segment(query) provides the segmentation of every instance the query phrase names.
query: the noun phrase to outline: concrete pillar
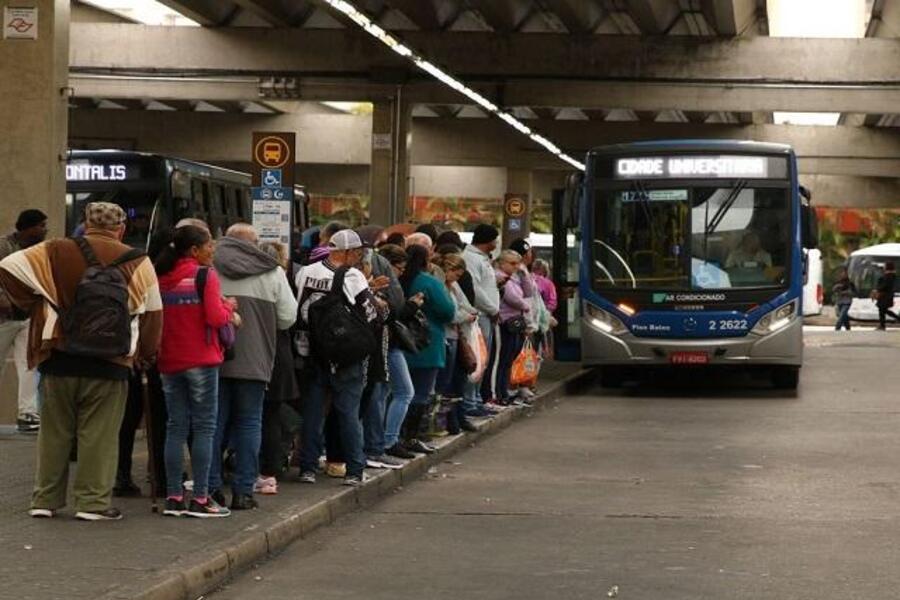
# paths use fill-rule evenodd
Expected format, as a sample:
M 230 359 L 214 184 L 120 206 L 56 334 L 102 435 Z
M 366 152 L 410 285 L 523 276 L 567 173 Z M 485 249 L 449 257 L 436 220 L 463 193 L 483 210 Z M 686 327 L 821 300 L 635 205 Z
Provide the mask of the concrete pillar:
M 407 201 L 409 193 L 409 163 L 412 122 L 412 106 L 403 99 L 399 91 L 395 98 L 375 101 L 372 122 L 372 156 L 370 174 L 370 194 L 369 221 L 376 224 L 387 225 L 407 220 Z
M 0 193 L 0 230 L 4 233 L 11 229 L 19 212 L 27 208 L 37 208 L 49 215 L 49 225 L 53 234 L 62 234 L 64 229 L 65 185 L 64 159 L 67 146 L 67 124 L 68 104 L 67 95 L 69 39 L 69 0 L 35 0 L 12 2 L 0 1 L 0 5 L 37 7 L 37 39 L 0 39 L 0 79 L 3 83 L 0 98 L 0 178 L 3 183 Z
M 507 172 L 507 193 L 502 207 L 503 213 L 502 242 L 504 248 L 515 239 L 529 236 L 530 230 L 530 218 L 532 206 L 534 199 L 534 175 L 533 170 L 509 168 Z
M 37 7 L 37 39 L 5 39 L 0 35 L 0 112 L 0 208 L 0 235 L 12 231 L 17 215 L 26 208 L 38 208 L 48 215 L 51 234 L 58 235 L 64 232 L 65 184 L 64 158 L 67 146 L 67 97 L 64 91 L 68 78 L 69 0 L 35 0 L 12 2 L 0 1 L 0 21 L 4 15 L 3 6 Z M 1 364 L 0 424 L 14 424 L 17 412 L 17 378 L 10 351 L 5 370 Z M 34 30 L 20 22 L 23 34 Z

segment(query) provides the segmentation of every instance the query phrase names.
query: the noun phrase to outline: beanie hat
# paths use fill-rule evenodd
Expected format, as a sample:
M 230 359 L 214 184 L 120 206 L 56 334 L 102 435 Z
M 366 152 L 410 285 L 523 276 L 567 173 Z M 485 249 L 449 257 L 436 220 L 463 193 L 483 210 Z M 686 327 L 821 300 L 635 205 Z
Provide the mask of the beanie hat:
M 518 238 L 509 245 L 509 249 L 513 250 L 519 254 L 524 257 L 530 249 L 531 247 L 528 241 L 523 238 Z
M 489 243 L 495 241 L 499 236 L 499 231 L 493 226 L 486 224 L 479 224 L 475 229 L 473 233 L 472 244 L 475 245 Z
M 124 210 L 116 204 L 107 202 L 93 202 L 88 204 L 85 210 L 85 220 L 87 227 L 94 228 L 111 230 L 117 228 L 126 221 L 126 214 Z
M 27 209 L 19 214 L 15 226 L 17 231 L 22 231 L 41 224 L 49 219 L 42 211 L 35 209 Z

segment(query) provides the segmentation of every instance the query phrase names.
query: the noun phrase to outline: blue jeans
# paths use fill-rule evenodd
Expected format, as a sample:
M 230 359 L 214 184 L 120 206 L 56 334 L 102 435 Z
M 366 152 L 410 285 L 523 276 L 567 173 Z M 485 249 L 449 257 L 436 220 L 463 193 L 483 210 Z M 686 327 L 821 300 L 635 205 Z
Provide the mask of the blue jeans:
M 472 383 L 466 379 L 465 386 L 463 392 L 463 407 L 465 411 L 469 412 L 477 410 L 481 407 L 483 400 L 481 393 L 481 382 Z M 479 315 L 477 323 L 484 337 L 489 354 L 492 352 L 493 333 L 494 329 L 491 318 L 484 315 Z M 486 369 L 482 378 L 490 377 L 490 373 Z
M 385 403 L 388 383 L 378 382 L 372 384 L 368 400 L 362 408 L 361 417 L 363 421 L 364 437 L 364 451 L 367 456 L 379 456 L 383 454 L 385 449 Z
M 505 401 L 509 399 L 509 384 L 512 365 L 523 348 L 525 337 L 523 333 L 511 333 L 501 326 L 500 346 L 496 380 L 496 389 L 497 399 Z
M 167 489 L 167 496 L 182 496 L 183 448 L 192 433 L 191 454 L 191 467 L 194 484 L 194 496 L 203 497 L 208 494 L 212 452 L 216 430 L 218 407 L 218 367 L 201 367 L 161 376 L 168 417 L 167 421 L 164 453 Z
M 213 448 L 215 453 L 210 472 L 209 484 L 211 489 L 218 490 L 223 487 L 222 468 L 222 452 L 225 441 L 229 440 L 235 452 L 235 471 L 231 489 L 235 495 L 252 495 L 255 482 L 259 473 L 259 456 L 262 434 L 262 417 L 266 384 L 262 381 L 222 378 L 219 385 L 219 403 L 218 420 Z
M 461 391 L 454 387 L 458 379 L 456 376 L 457 367 L 458 339 L 453 339 L 447 339 L 445 343 L 446 347 L 446 352 L 445 367 L 439 371 L 436 383 L 436 389 L 439 394 L 446 397 L 458 397 Z
M 842 327 L 846 327 L 847 331 L 851 331 L 850 323 L 849 310 L 851 306 L 850 304 L 840 304 L 836 306 L 836 311 L 838 315 L 837 322 L 834 330 L 839 331 Z
M 436 368 L 412 368 L 410 372 L 414 390 L 412 401 L 412 405 L 418 405 L 427 406 L 430 397 L 434 390 L 437 377 L 440 369 Z
M 363 430 L 360 418 L 360 404 L 365 385 L 366 376 L 365 363 L 360 363 L 339 369 L 335 374 L 320 365 L 313 366 L 308 394 L 304 404 L 304 417 L 300 471 L 316 471 L 321 450 L 321 439 L 327 396 L 331 396 L 331 409 L 337 416 L 348 476 L 362 476 L 365 466 L 364 441 Z
M 389 351 L 388 362 L 390 378 L 390 387 L 392 399 L 387 408 L 384 438 L 384 446 L 388 448 L 396 445 L 399 441 L 400 430 L 414 393 L 414 389 L 406 359 L 402 351 L 396 348 Z

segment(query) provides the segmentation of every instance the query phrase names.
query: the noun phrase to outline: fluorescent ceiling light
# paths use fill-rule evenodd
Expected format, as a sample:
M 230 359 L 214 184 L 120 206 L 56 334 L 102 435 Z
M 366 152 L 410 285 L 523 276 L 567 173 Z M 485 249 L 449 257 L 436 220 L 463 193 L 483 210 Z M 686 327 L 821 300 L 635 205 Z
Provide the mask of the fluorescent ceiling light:
M 176 11 L 155 0 L 82 0 L 84 3 L 95 7 L 147 25 L 168 26 L 199 26 L 199 24 Z
M 419 68 L 446 85 L 464 95 L 481 107 L 499 118 L 524 135 L 528 136 L 536 143 L 565 162 L 582 171 L 586 165 L 562 152 L 560 148 L 544 137 L 538 134 L 510 113 L 502 110 L 495 104 L 480 94 L 427 60 L 405 44 L 397 37 L 389 33 L 356 8 L 352 3 L 345 0 L 325 0 L 330 6 L 339 11 L 399 55 L 407 59 Z
M 773 113 L 774 123 L 780 125 L 784 124 L 795 125 L 810 125 L 833 126 L 837 125 L 840 117 L 840 113 L 822 112 L 776 112 Z
M 767 7 L 770 37 L 835 38 L 864 38 L 866 25 L 866 0 L 768 0 Z

